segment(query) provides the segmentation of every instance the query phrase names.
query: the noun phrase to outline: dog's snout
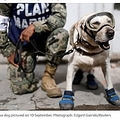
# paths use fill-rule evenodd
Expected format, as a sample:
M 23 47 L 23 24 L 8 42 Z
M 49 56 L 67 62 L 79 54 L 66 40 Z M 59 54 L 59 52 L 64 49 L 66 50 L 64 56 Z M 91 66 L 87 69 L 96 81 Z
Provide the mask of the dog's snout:
M 109 29 L 108 31 L 107 29 L 107 37 L 110 39 L 112 39 L 114 35 L 114 30 L 113 29 Z

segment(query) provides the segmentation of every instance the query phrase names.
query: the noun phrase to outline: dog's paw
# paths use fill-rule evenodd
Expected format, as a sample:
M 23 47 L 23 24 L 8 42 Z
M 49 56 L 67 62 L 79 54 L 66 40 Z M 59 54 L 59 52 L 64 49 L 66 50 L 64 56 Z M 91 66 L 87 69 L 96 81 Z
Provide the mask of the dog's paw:
M 71 91 L 65 91 L 61 101 L 59 103 L 60 109 L 65 110 L 69 110 L 74 108 L 74 100 L 73 96 L 74 98 L 74 93 Z
M 96 81 L 95 80 L 95 76 L 91 74 L 88 74 L 87 77 L 87 88 L 91 90 L 95 90 L 98 89 L 98 85 Z
M 107 101 L 111 104 L 116 106 L 120 106 L 120 98 L 119 97 L 115 92 L 114 88 L 113 88 L 109 90 L 105 90 L 107 95 Z
M 80 68 L 76 73 L 74 77 L 73 84 L 73 85 L 77 85 L 80 84 L 81 80 L 82 82 L 83 76 L 83 72 Z

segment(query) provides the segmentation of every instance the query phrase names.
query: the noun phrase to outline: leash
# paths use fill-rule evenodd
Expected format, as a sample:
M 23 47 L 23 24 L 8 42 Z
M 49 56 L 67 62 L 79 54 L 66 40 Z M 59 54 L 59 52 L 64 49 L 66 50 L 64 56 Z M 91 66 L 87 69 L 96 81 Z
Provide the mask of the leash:
M 23 72 L 28 73 L 30 73 L 34 70 L 32 70 L 28 72 L 24 69 L 26 68 L 23 68 L 22 61 L 22 55 L 24 43 L 23 45 L 24 42 L 23 42 L 19 39 L 17 44 L 16 47 L 14 61 L 14 63 L 19 65 L 19 67 L 18 71 L 20 71 L 22 68 Z M 39 53 L 45 56 L 49 54 L 43 52 L 38 49 L 36 45 L 34 40 L 32 39 L 30 39 L 30 42 L 33 47 L 35 50 L 33 54 L 35 54 Z M 69 50 L 63 54 L 57 55 L 54 56 L 60 57 L 61 56 L 62 57 L 66 55 L 71 54 L 73 51 L 73 49 L 71 49 Z M 51 56 L 53 56 L 52 54 Z
M 36 51 L 33 53 L 37 53 L 35 54 L 39 53 L 43 54 L 45 56 L 50 54 L 48 54 L 43 52 L 38 49 L 36 44 L 35 43 L 34 39 L 30 39 L 30 42 L 33 47 Z M 58 55 L 54 55 L 58 57 L 63 57 L 64 56 L 72 53 L 73 51 L 73 49 L 71 49 L 67 51 L 63 54 Z M 53 56 L 52 54 L 51 56 Z
M 16 46 L 15 55 L 14 59 L 14 63 L 18 64 L 19 66 L 18 71 L 19 73 L 22 69 L 24 73 L 29 73 L 30 73 L 34 70 L 35 66 L 35 63 L 33 69 L 32 70 L 28 72 L 22 65 L 22 61 L 23 63 L 22 59 L 21 54 L 22 56 L 23 46 L 23 42 L 19 40 Z M 30 81 L 26 75 L 26 74 L 25 75 L 25 77 L 27 81 L 31 84 L 34 82 Z
M 39 50 L 36 45 L 33 39 L 31 39 L 30 42 L 33 47 L 36 51 L 33 53 L 37 53 L 35 54 L 39 53 L 43 54 L 45 56 L 50 54 L 48 54 Z M 72 53 L 73 51 L 73 49 L 71 49 L 69 50 L 63 54 L 58 55 L 54 55 L 58 57 L 63 57 L 64 56 Z M 52 54 L 51 56 L 53 56 Z
M 18 71 L 20 71 L 22 68 L 23 72 L 27 73 L 31 73 L 33 71 L 34 67 L 33 68 L 32 70 L 28 72 L 28 71 L 25 70 L 25 68 L 23 68 L 22 62 L 23 64 L 22 58 L 23 46 L 23 42 L 19 40 L 16 46 L 15 54 L 14 59 L 14 63 L 19 65 Z

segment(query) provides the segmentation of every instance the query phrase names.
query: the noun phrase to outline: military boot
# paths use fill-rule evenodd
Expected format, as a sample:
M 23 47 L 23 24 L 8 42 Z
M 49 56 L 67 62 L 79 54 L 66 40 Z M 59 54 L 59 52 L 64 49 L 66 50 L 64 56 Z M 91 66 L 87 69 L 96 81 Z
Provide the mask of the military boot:
M 57 69 L 57 67 L 49 65 L 50 64 L 47 64 L 45 70 L 44 74 L 42 78 L 41 86 L 42 90 L 44 90 L 47 94 L 47 96 L 52 98 L 53 97 L 61 97 L 62 95 L 61 89 L 57 87 L 56 82 L 55 84 L 54 76 Z

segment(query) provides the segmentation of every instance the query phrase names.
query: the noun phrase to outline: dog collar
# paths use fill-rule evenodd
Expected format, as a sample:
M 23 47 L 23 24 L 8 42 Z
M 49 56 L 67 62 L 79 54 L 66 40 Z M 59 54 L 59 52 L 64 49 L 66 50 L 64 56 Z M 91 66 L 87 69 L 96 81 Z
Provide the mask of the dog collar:
M 91 50 L 94 49 L 98 48 L 98 46 L 94 46 L 89 43 L 81 37 L 80 38 L 79 40 L 79 36 L 78 34 L 77 44 L 80 44 L 86 48 L 91 49 Z
M 99 54 L 103 52 L 104 50 L 99 51 L 101 52 L 94 53 L 90 53 L 86 52 L 80 48 L 75 48 L 76 51 L 83 55 L 91 56 Z

